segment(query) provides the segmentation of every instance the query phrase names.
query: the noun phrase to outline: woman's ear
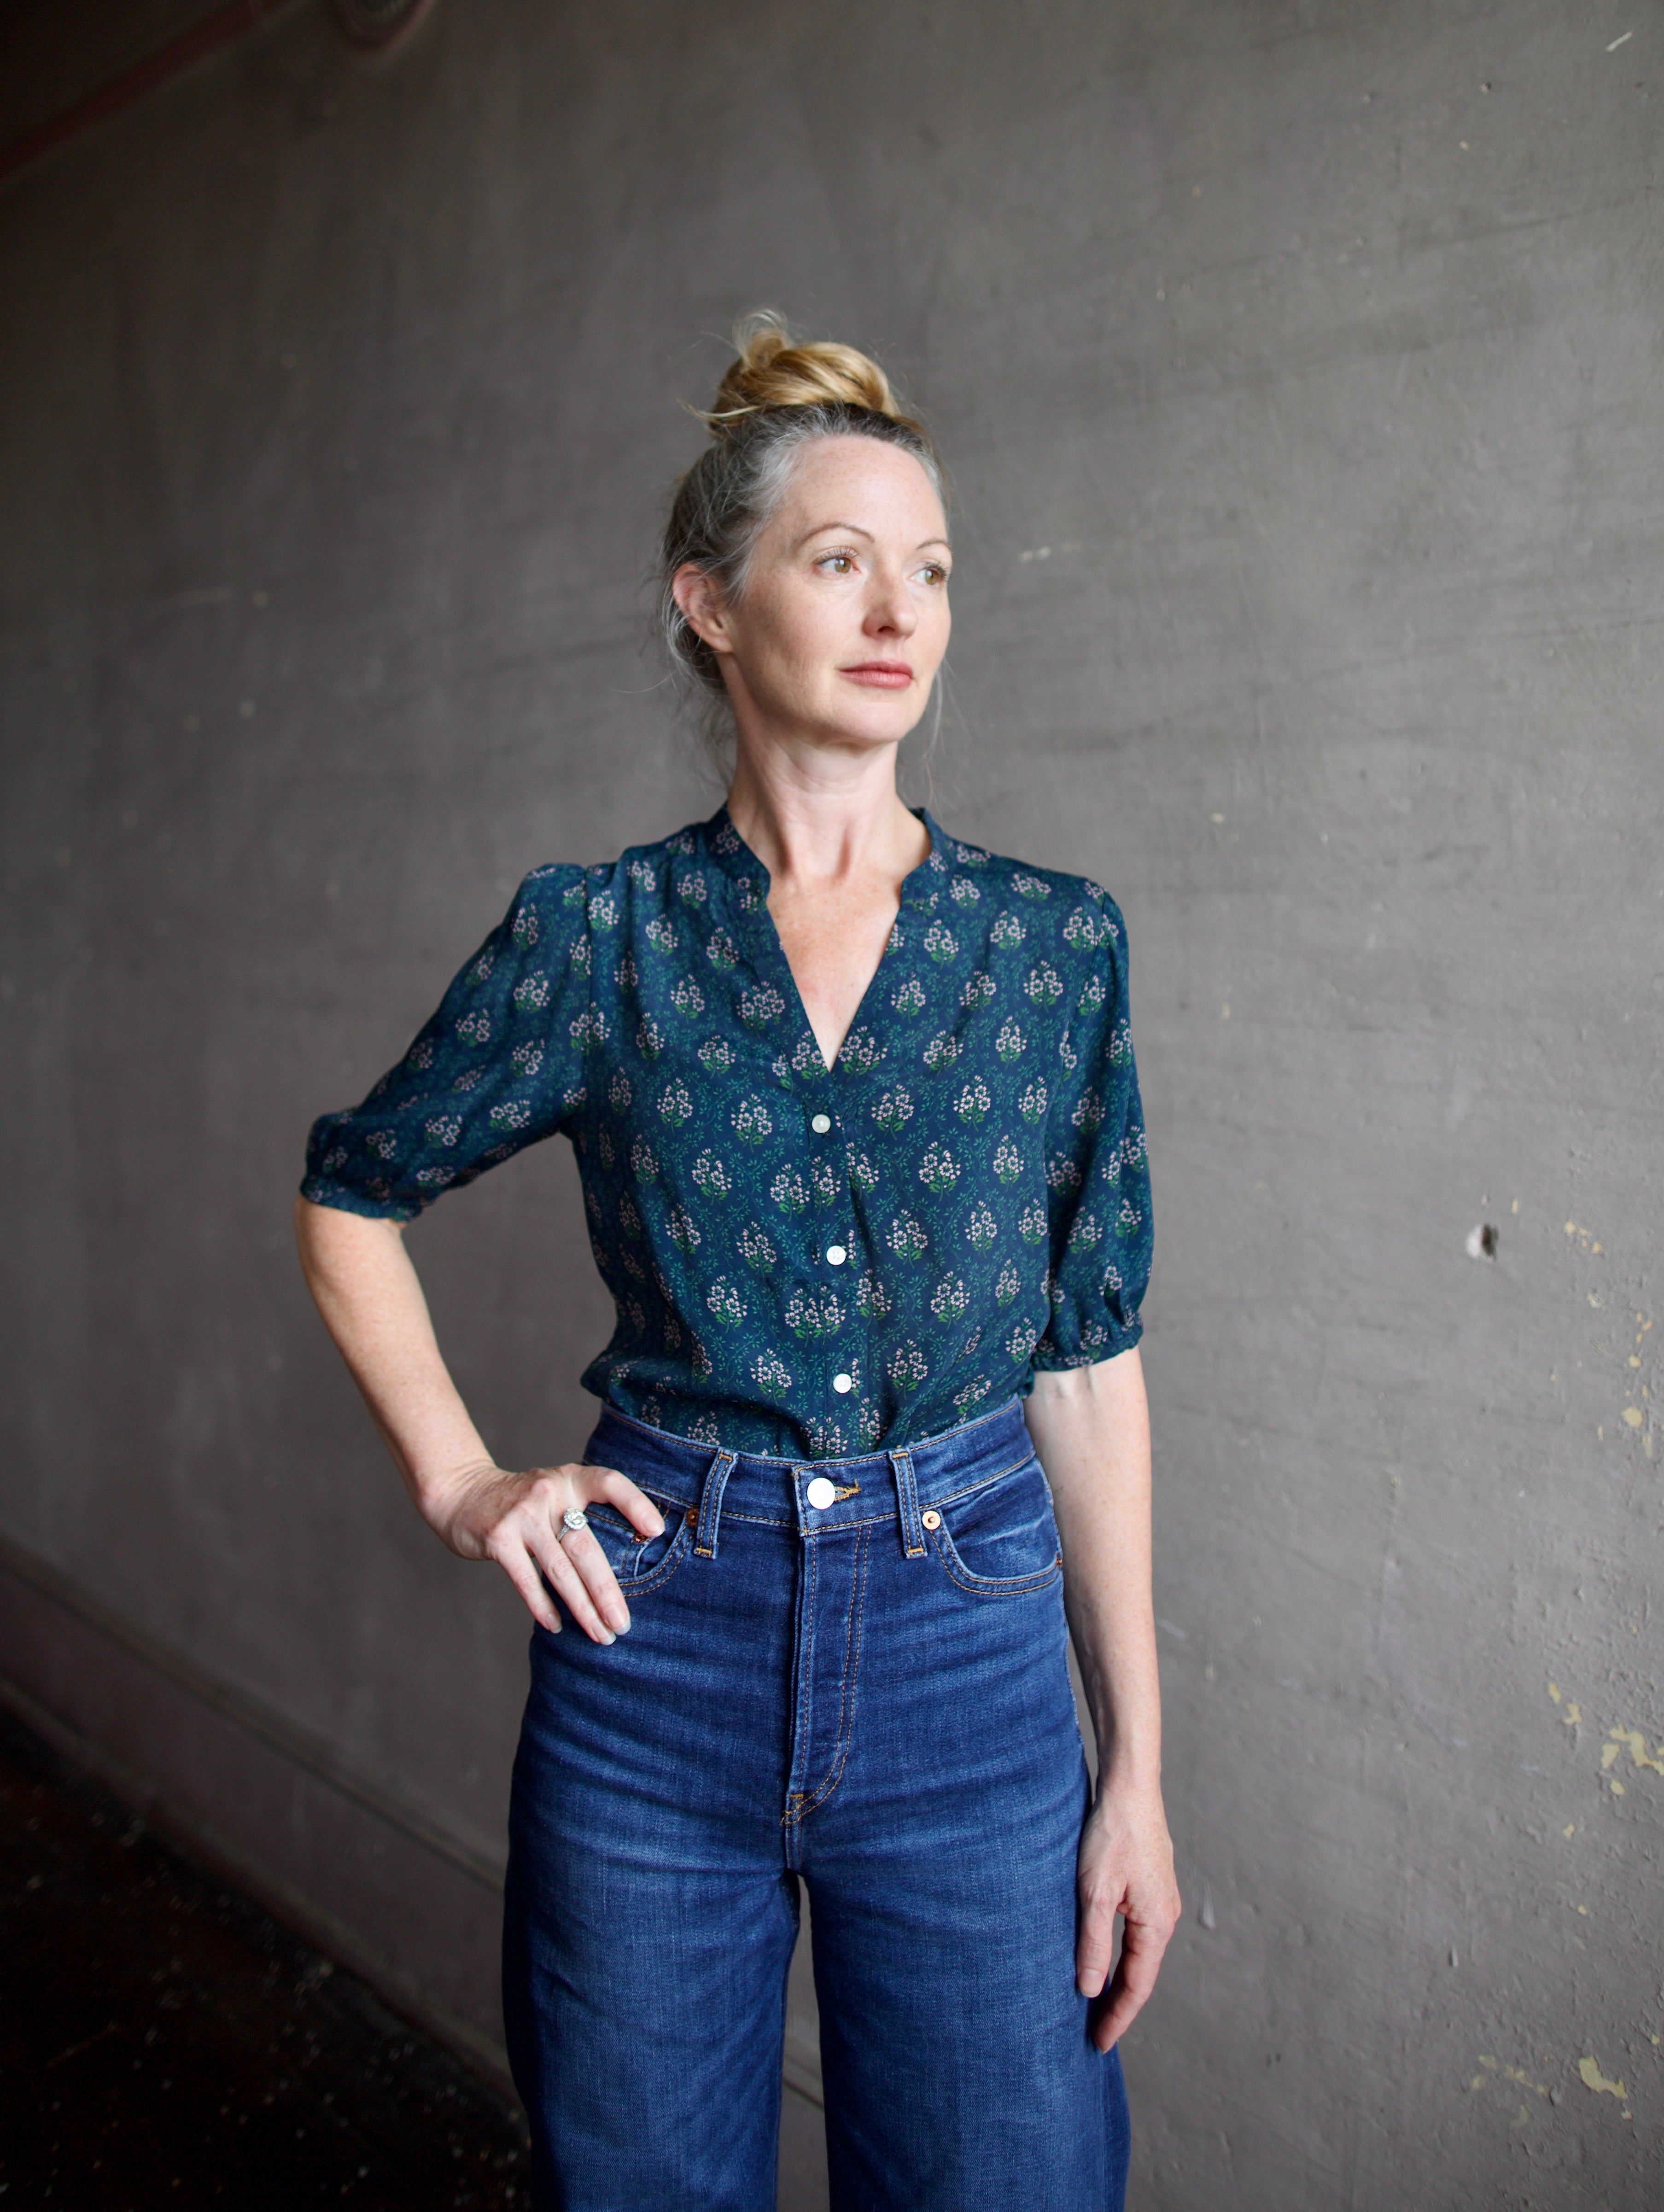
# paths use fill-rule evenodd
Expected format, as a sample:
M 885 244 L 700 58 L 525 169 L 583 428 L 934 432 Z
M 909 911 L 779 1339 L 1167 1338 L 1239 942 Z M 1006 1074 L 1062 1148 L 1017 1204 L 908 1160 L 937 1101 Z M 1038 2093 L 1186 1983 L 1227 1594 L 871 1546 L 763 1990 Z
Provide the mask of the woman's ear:
M 708 571 L 692 562 L 682 565 L 671 581 L 673 596 L 688 625 L 701 640 L 717 653 L 731 653 L 734 649 L 728 632 L 724 599 L 716 579 Z

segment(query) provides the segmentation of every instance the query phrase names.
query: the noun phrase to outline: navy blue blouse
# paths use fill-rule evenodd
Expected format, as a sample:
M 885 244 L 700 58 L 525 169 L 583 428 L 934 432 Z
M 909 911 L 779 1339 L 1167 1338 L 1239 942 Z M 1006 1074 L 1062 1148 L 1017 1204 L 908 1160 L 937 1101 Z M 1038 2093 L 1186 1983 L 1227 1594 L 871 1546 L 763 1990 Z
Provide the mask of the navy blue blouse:
M 1126 942 L 1119 911 L 1095 883 L 1001 859 L 948 837 L 927 812 L 930 855 L 907 877 L 887 949 L 832 1069 L 823 1062 L 766 904 L 770 877 L 722 810 L 709 822 L 600 866 L 536 869 L 405 1055 L 359 1106 L 314 1125 L 302 1193 L 315 1203 L 400 1221 L 535 1140 L 564 1131 L 577 1153 L 594 1257 L 619 1310 L 614 1335 L 583 1375 L 584 1386 L 626 1414 L 686 1437 L 760 1455 L 821 1458 L 918 1441 L 1031 1388 L 1033 1371 L 1096 1363 L 1136 1344 L 1152 1243 L 1146 1149 L 1127 1013 Z

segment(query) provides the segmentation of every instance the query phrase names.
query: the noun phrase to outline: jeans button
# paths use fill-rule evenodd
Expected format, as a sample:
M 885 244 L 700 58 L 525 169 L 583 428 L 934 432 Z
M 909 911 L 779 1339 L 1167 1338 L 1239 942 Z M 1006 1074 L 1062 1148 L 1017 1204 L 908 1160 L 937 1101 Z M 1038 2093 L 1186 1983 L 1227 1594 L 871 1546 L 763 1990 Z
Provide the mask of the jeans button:
M 835 1501 L 836 1492 L 834 1486 L 826 1477 L 815 1477 L 807 1486 L 805 1494 L 808 1504 L 816 1510 L 825 1510 Z
M 936 1530 L 941 1527 L 942 1518 L 940 1512 L 933 1509 L 924 1511 L 921 1516 L 922 1525 L 928 1530 Z

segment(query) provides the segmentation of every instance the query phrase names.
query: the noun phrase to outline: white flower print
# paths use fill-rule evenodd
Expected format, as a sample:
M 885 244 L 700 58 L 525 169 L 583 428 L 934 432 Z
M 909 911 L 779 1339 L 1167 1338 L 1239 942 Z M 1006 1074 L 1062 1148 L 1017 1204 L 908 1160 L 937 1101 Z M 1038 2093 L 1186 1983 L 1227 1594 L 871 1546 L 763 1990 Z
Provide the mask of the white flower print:
M 904 1394 L 910 1392 L 925 1379 L 930 1371 L 928 1363 L 917 1344 L 910 1339 L 893 1349 L 886 1370 L 891 1382 Z
M 694 1183 L 708 1199 L 721 1200 L 728 1196 L 733 1186 L 724 1163 L 714 1152 L 708 1150 L 700 1154 L 693 1164 L 691 1172 Z
M 913 1115 L 915 1109 L 911 1094 L 903 1087 L 898 1086 L 893 1090 L 886 1091 L 872 1109 L 872 1117 L 881 1128 L 891 1133 L 898 1133 Z
M 979 1205 L 973 1210 L 966 1224 L 966 1238 L 978 1253 L 989 1249 L 997 1240 L 998 1232 L 997 1220 L 991 1210 L 985 1205 Z
M 753 1361 L 751 1371 L 753 1381 L 764 1390 L 783 1395 L 793 1387 L 793 1377 L 777 1355 L 770 1352 L 758 1354 Z
M 734 1054 L 725 1039 L 712 1036 L 699 1047 L 698 1057 L 709 1073 L 725 1070 L 733 1065 Z
M 925 1152 L 918 1168 L 919 1179 L 938 1194 L 952 1188 L 959 1179 L 960 1170 L 952 1153 L 945 1146 L 931 1145 Z
M 844 1326 L 844 1312 L 838 1298 L 833 1291 L 798 1289 L 793 1291 L 783 1316 L 787 1328 L 800 1340 L 809 1340 L 833 1335 Z
M 771 1182 L 770 1194 L 777 1206 L 789 1215 L 803 1212 L 808 1202 L 808 1190 L 794 1166 L 787 1165 L 780 1169 Z
M 923 1258 L 929 1249 L 929 1241 L 925 1231 L 914 1216 L 904 1211 L 892 1221 L 887 1233 L 887 1242 L 898 1257 L 905 1261 L 916 1261 Z
M 737 1248 L 742 1258 L 759 1274 L 768 1275 L 777 1262 L 777 1255 L 774 1245 L 765 1230 L 755 1220 L 748 1223 L 737 1241 Z
M 550 990 L 549 978 L 545 975 L 539 974 L 527 976 L 515 988 L 512 995 L 515 1005 L 523 1009 L 540 1009 L 547 1004 Z
M 680 1127 L 692 1117 L 694 1109 L 692 1097 L 685 1085 L 678 1080 L 673 1080 L 661 1094 L 658 1103 L 658 1111 L 662 1120 L 674 1127 Z
M 772 1134 L 774 1124 L 766 1103 L 753 1093 L 742 1100 L 732 1116 L 734 1129 L 743 1142 L 752 1145 L 760 1144 Z
M 985 1085 L 979 1077 L 972 1079 L 963 1085 L 954 1103 L 954 1112 L 963 1120 L 974 1125 L 984 1119 L 990 1108 L 991 1101 Z

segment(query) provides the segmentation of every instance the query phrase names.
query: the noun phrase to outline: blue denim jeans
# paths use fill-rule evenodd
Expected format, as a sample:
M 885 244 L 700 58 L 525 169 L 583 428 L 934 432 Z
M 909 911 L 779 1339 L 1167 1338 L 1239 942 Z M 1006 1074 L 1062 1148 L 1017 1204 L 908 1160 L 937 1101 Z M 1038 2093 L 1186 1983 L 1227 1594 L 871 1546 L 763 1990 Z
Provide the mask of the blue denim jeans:
M 505 1926 L 505 2011 L 513 2073 L 531 2118 L 539 2212 L 772 2212 L 786 1983 L 803 1881 L 810 1896 L 832 2207 L 846 2212 L 1118 2212 L 1130 2142 L 1119 2059 L 1094 2051 L 1074 1975 L 1076 1853 L 1089 1788 L 1067 1669 L 1058 1528 L 1019 1404 L 896 1453 L 806 1464 L 728 1454 L 604 1413 L 584 1456 L 625 1472 L 665 1512 L 666 1533 L 645 1542 L 605 1505 L 589 1515 L 630 1604 L 632 1629 L 610 1647 L 539 1629 L 514 1780 Z

